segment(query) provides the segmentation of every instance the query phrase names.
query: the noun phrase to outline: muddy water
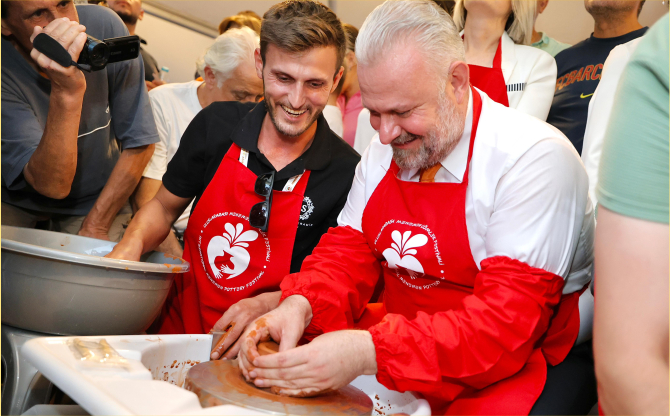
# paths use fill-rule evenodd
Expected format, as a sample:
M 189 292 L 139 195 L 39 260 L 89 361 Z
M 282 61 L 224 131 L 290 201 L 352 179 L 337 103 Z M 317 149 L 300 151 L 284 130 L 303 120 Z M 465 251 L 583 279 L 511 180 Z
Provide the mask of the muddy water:
M 203 362 L 190 369 L 186 377 L 184 388 L 197 394 L 203 407 L 209 407 L 226 404 L 232 404 L 251 409 L 271 412 L 277 414 L 290 414 L 303 415 L 310 414 L 331 415 L 335 414 L 354 415 L 368 415 L 372 413 L 373 405 L 371 399 L 364 393 L 354 387 L 348 386 L 336 391 L 331 391 L 317 397 L 305 398 L 300 398 L 280 396 L 271 393 L 269 389 L 262 389 L 246 382 L 240 371 L 236 360 L 218 361 Z

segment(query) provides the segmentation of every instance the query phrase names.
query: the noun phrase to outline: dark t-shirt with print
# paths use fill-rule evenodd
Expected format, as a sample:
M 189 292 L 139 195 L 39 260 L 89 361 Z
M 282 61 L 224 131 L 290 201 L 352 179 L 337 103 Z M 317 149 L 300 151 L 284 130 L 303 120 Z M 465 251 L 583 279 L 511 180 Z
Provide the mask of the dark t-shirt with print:
M 646 27 L 621 36 L 610 38 L 597 38 L 593 36 L 563 51 L 556 55 L 557 71 L 557 81 L 551 109 L 547 118 L 547 122 L 562 131 L 570 140 L 577 150 L 581 154 L 590 98 L 594 93 L 600 80 L 604 63 L 613 48 L 642 36 L 647 31 Z

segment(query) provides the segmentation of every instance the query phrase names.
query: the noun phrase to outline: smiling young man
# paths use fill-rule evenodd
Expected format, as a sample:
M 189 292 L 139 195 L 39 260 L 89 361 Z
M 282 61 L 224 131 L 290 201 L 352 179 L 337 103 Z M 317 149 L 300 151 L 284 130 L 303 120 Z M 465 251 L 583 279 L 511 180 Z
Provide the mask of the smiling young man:
M 341 77 L 345 44 L 343 30 L 335 14 L 324 5 L 310 0 L 289 0 L 272 7 L 264 16 L 259 49 L 255 53 L 256 73 L 265 82 L 263 103 L 215 102 L 197 114 L 183 135 L 180 146 L 169 164 L 156 197 L 139 210 L 122 240 L 109 257 L 135 260 L 164 240 L 172 225 L 191 200 L 195 198 L 194 207 L 186 229 L 184 258 L 190 262 L 191 270 L 178 278 L 164 309 L 159 330 L 163 333 L 203 333 L 213 328 L 222 329 L 234 323 L 234 328 L 223 347 L 228 347 L 252 320 L 276 306 L 280 296 L 279 283 L 289 273 L 296 272 L 326 231 L 337 224 L 337 217 L 345 203 L 359 156 L 329 129 L 321 113 Z M 234 347 L 226 356 L 234 356 L 237 351 Z

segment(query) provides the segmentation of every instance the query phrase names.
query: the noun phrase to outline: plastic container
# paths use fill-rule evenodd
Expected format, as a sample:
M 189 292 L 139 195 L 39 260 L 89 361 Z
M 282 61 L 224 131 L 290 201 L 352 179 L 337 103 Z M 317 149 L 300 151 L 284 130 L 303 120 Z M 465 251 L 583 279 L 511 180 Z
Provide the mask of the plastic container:
M 166 298 L 175 274 L 189 270 L 189 264 L 181 259 L 155 252 L 143 256 L 141 262 L 109 259 L 102 257 L 111 251 L 115 243 L 107 241 L 47 231 L 6 226 L 2 226 L 2 324 L 42 333 L 68 335 L 135 334 L 145 331 L 157 316 Z

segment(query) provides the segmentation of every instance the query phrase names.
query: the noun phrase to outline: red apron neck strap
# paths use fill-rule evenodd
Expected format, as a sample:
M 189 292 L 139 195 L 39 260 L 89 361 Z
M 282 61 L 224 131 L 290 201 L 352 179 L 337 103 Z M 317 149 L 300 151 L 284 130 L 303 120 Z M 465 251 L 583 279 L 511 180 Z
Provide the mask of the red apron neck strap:
M 499 41 L 498 45 L 493 61 L 492 68 L 498 69 L 501 68 L 501 60 L 502 50 L 501 52 L 502 46 L 502 36 Z

